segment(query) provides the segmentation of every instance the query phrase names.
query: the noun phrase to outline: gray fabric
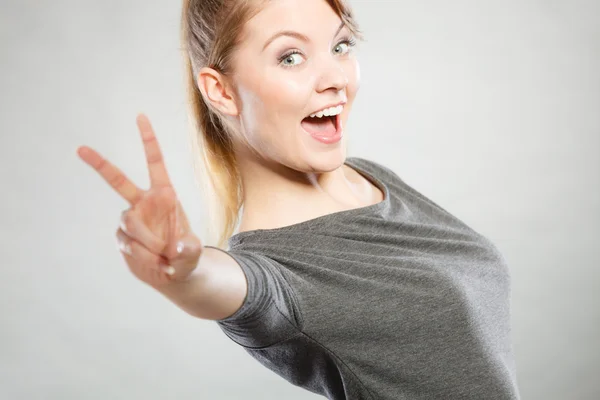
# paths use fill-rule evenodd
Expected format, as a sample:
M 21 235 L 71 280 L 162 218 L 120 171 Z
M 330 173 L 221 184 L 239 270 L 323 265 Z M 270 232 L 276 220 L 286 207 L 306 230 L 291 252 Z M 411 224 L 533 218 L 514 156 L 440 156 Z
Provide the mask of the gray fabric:
M 493 243 L 407 184 L 388 168 L 369 160 L 352 156 L 345 162 L 383 190 L 384 202 L 362 208 L 334 213 L 283 228 L 242 232 L 230 237 L 228 252 L 241 266 L 247 277 L 248 293 L 243 305 L 234 315 L 216 322 L 224 332 L 263 365 L 293 384 L 332 399 L 423 399 L 466 400 L 519 399 L 510 328 L 510 274 L 505 260 Z

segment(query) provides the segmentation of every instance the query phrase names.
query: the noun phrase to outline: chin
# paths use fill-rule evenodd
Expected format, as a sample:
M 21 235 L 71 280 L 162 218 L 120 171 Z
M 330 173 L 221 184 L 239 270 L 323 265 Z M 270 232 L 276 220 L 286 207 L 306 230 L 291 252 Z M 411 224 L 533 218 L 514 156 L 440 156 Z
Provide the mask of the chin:
M 336 148 L 323 153 L 316 153 L 309 156 L 306 160 L 306 164 L 315 172 L 330 172 L 335 170 L 341 167 L 345 163 L 346 159 L 346 149 L 344 144 L 342 142 L 342 145 Z

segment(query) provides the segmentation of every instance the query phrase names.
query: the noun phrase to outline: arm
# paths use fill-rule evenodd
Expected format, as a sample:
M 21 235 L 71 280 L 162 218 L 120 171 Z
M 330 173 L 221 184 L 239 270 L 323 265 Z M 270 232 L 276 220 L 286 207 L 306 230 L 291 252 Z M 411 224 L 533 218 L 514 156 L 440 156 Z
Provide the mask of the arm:
M 191 274 L 187 280 L 157 287 L 157 290 L 190 315 L 203 319 L 212 320 L 219 320 L 233 315 L 242 305 L 246 297 L 248 288 L 246 277 L 239 264 L 226 252 L 215 248 L 205 247 L 200 257 L 197 268 Z

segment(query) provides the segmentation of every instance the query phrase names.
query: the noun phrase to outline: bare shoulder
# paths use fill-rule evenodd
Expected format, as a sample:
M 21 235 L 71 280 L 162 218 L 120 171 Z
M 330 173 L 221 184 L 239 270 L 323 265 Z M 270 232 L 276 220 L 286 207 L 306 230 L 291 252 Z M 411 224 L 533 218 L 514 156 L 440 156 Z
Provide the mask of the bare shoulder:
M 214 247 L 205 247 L 201 256 L 198 267 L 203 277 L 202 292 L 201 298 L 203 314 L 200 318 L 211 320 L 219 320 L 224 319 L 232 315 L 242 306 L 247 294 L 248 287 L 246 277 L 241 267 L 238 263 L 227 251 Z

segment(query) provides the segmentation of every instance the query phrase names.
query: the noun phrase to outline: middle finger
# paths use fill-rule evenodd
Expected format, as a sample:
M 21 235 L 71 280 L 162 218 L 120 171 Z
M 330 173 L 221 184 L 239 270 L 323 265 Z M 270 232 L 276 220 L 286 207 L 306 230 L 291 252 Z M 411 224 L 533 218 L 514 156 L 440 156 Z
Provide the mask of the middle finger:
M 157 255 L 161 254 L 166 246 L 166 244 L 164 240 L 156 236 L 146 225 L 133 209 L 127 209 L 121 214 L 120 223 L 120 227 L 128 236 L 137 241 L 147 248 L 148 250 Z

